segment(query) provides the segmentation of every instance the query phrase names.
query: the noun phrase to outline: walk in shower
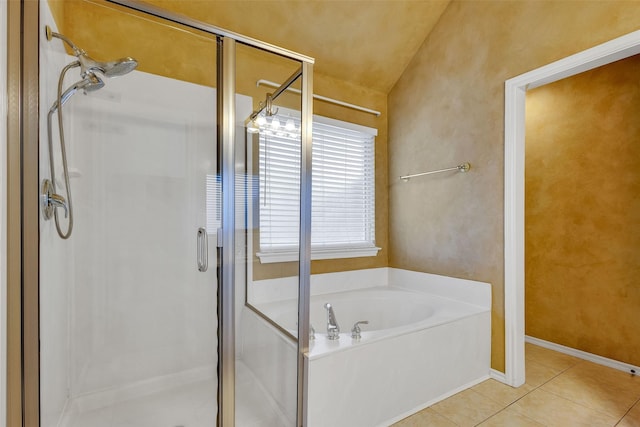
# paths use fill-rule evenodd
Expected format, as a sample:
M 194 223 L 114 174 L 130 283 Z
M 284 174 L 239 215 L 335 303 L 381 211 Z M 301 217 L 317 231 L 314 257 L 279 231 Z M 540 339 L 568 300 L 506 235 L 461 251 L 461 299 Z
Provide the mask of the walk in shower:
M 40 11 L 40 203 L 39 326 L 40 354 L 39 373 L 40 425 L 44 427 L 163 426 L 268 426 L 303 425 L 306 385 L 305 354 L 309 339 L 290 339 L 290 363 L 273 366 L 258 363 L 260 348 L 242 346 L 240 314 L 245 304 L 247 271 L 254 258 L 247 255 L 247 245 L 257 232 L 250 220 L 254 206 L 253 196 L 260 188 L 255 123 L 285 107 L 296 124 L 269 128 L 275 134 L 286 131 L 297 166 L 296 199 L 283 221 L 297 220 L 296 261 L 285 266 L 299 279 L 299 336 L 308 337 L 308 301 L 309 259 L 307 251 L 310 219 L 308 209 L 299 209 L 309 190 L 308 168 L 310 137 L 312 59 L 140 3 L 83 1 L 71 3 L 40 1 Z M 275 374 L 291 382 L 284 401 L 273 398 L 261 385 Z M 255 85 L 260 78 L 282 83 L 282 88 L 270 89 Z

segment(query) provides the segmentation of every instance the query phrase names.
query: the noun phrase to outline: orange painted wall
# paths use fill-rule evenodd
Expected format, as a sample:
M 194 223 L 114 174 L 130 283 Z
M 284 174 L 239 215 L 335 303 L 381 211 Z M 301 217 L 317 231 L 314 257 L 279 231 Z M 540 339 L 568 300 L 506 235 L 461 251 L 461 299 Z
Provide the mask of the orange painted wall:
M 635 365 L 640 365 L 640 335 L 637 330 L 640 319 L 640 151 L 640 56 L 635 56 L 594 70 L 535 89 L 527 93 L 526 134 L 526 331 L 528 335 Z

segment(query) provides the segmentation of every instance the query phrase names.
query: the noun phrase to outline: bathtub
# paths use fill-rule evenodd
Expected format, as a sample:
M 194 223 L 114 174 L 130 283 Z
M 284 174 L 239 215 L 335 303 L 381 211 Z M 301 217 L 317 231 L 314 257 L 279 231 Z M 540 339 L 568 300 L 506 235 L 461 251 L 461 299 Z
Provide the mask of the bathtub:
M 418 330 L 432 327 L 481 312 L 483 307 L 474 306 L 436 295 L 412 291 L 401 288 L 383 287 L 375 287 L 343 292 L 332 293 L 312 296 L 310 303 L 311 312 L 310 323 L 315 328 L 315 338 L 310 343 L 309 358 L 313 360 L 329 353 L 348 349 L 352 346 L 366 344 L 386 337 L 404 334 Z M 261 305 L 258 309 L 293 336 L 297 335 L 297 300 L 288 300 Z M 341 331 L 339 340 L 328 340 L 326 332 L 326 314 L 325 303 L 331 303 Z M 368 324 L 361 324 L 361 339 L 351 339 L 351 330 L 355 323 L 368 320 Z
M 335 292 L 335 281 L 340 281 L 340 272 L 312 280 L 311 323 L 315 329 L 315 339 L 310 341 L 309 362 L 308 425 L 312 427 L 331 426 L 385 426 L 487 378 L 490 370 L 490 285 L 483 283 L 393 269 L 382 269 L 384 280 L 370 286 Z M 256 370 L 271 370 L 271 378 L 264 378 L 263 386 L 268 389 L 289 419 L 294 420 L 295 378 L 282 381 L 285 376 L 295 374 L 295 345 L 287 335 L 296 335 L 297 308 L 295 298 L 257 303 L 256 308 L 278 326 L 270 324 L 249 310 L 243 317 L 246 328 L 241 328 L 244 354 Z M 323 305 L 328 302 L 332 304 L 341 331 L 339 340 L 328 340 L 326 332 L 326 311 Z M 350 338 L 353 323 L 364 320 L 370 322 L 361 326 L 361 339 Z M 323 282 L 332 283 L 329 287 L 320 286 Z M 353 281 L 344 286 L 353 287 Z

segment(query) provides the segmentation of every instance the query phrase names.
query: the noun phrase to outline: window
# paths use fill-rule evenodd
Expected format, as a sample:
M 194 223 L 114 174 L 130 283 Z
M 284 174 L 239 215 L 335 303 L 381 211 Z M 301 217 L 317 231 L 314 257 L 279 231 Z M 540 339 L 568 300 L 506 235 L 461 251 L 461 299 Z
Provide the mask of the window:
M 314 116 L 312 163 L 312 259 L 319 259 L 373 256 L 380 249 L 375 246 L 375 165 L 374 148 L 377 130 L 340 121 Z M 280 131 L 276 131 L 267 123 L 259 138 L 259 199 L 260 249 L 258 255 L 263 263 L 296 260 L 299 235 L 299 198 L 300 142 L 299 135 L 300 121 L 292 112 L 286 113 L 282 107 L 276 117 L 281 125 Z

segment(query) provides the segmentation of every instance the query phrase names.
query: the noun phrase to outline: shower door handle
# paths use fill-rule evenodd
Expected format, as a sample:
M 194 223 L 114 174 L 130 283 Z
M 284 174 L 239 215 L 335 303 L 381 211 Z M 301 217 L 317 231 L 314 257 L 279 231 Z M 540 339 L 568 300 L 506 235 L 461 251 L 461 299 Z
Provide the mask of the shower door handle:
M 208 238 L 207 233 L 205 228 L 199 227 L 197 234 L 197 260 L 198 270 L 201 272 L 206 272 L 208 268 Z

